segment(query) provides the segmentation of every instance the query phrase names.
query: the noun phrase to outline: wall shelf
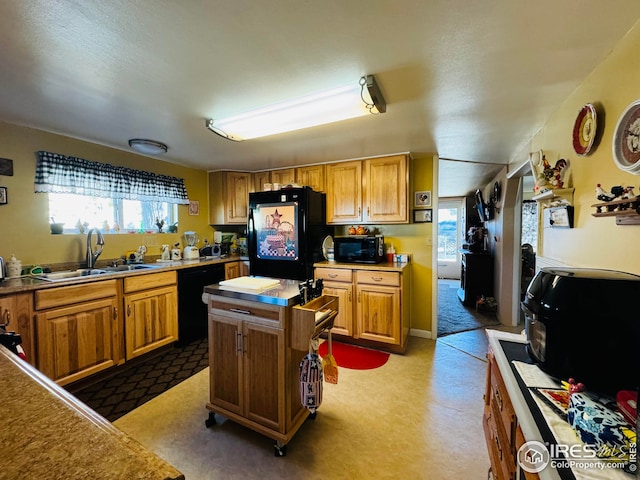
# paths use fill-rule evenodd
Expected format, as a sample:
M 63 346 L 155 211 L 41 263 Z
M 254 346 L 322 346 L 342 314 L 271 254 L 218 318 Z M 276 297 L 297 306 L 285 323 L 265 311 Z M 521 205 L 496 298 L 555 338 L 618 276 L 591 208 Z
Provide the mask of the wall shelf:
M 595 217 L 616 217 L 616 224 L 621 225 L 635 225 L 640 224 L 640 199 L 635 198 L 633 199 L 626 199 L 616 200 L 609 202 L 605 202 L 594 204 L 591 207 L 596 208 L 596 212 L 591 215 Z
M 532 200 L 540 202 L 540 201 L 547 200 L 555 198 L 563 198 L 568 199 L 573 204 L 573 198 L 574 188 L 566 188 L 564 189 L 550 189 L 533 196 Z

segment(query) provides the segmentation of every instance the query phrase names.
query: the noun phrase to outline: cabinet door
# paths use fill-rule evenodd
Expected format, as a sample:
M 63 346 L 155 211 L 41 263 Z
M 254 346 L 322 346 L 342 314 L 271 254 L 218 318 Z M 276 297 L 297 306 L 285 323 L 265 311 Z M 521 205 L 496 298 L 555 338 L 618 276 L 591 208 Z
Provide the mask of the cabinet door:
M 362 161 L 352 161 L 326 165 L 326 197 L 327 223 L 332 224 L 342 224 L 358 222 L 362 220 Z
M 354 336 L 353 319 L 353 285 L 350 283 L 330 282 L 324 281 L 323 294 L 333 295 L 338 297 L 339 312 L 334 321 L 334 325 L 331 331 L 336 334 L 350 336 Z
M 325 191 L 324 165 L 314 165 L 310 166 L 296 168 L 296 182 L 301 185 L 311 187 L 313 190 L 321 192 Z
M 129 360 L 177 340 L 177 286 L 171 286 L 125 295 L 125 337 L 126 359 Z
M 21 293 L 17 294 L 0 297 L 0 324 L 7 324 L 6 331 L 19 333 L 22 341 L 21 345 L 29 362 L 36 365 L 34 342 L 35 337 L 34 333 L 33 310 L 33 298 L 31 293 Z
M 225 203 L 225 223 L 230 224 L 246 224 L 248 219 L 248 197 L 250 189 L 250 182 L 251 174 L 242 172 L 226 172 L 225 191 Z
M 239 271 L 239 276 L 249 276 L 250 272 L 250 265 L 249 261 L 240 261 L 239 263 L 239 267 L 240 273 Z
M 271 177 L 272 184 L 279 183 L 281 188 L 286 185 L 295 183 L 295 168 L 285 169 L 274 170 L 270 171 Z
M 284 432 L 285 369 L 284 364 L 284 330 L 248 322 L 244 322 L 243 329 L 243 365 L 245 412 L 244 417 L 277 431 Z
M 229 262 L 225 263 L 225 280 L 236 278 L 241 276 L 240 273 L 240 263 L 239 261 L 237 262 Z
M 356 288 L 357 294 L 357 330 L 356 337 L 396 345 L 401 345 L 401 293 L 399 288 L 373 285 L 365 285 L 357 284 Z
M 264 172 L 255 172 L 253 175 L 253 192 L 260 192 L 264 190 L 264 184 L 271 183 L 271 178 L 269 170 Z
M 394 156 L 364 160 L 364 208 L 363 221 L 369 223 L 409 223 L 408 171 L 409 159 L 405 154 Z
M 119 318 L 117 296 L 66 307 L 46 310 L 36 314 L 38 369 L 61 386 L 88 376 L 116 365 L 119 357 L 118 341 L 119 337 Z
M 209 315 L 209 354 L 210 376 L 210 402 L 214 404 L 239 415 L 243 415 L 242 406 L 243 389 L 242 346 L 242 334 L 240 328 L 241 323 L 235 319 L 221 315 Z

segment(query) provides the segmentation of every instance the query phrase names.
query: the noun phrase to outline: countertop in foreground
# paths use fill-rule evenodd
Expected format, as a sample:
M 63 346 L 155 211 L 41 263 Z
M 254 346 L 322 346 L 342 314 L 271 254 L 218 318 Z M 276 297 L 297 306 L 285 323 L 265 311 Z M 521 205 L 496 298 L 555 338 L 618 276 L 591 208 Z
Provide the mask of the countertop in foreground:
M 184 479 L 183 475 L 168 463 L 116 428 L 105 419 L 8 350 L 0 345 L 0 391 L 2 395 L 2 418 L 0 422 L 0 444 L 2 448 L 0 459 L 0 477 L 27 480 L 54 478 L 70 480 L 81 479 L 119 480 L 123 479 L 158 480 Z

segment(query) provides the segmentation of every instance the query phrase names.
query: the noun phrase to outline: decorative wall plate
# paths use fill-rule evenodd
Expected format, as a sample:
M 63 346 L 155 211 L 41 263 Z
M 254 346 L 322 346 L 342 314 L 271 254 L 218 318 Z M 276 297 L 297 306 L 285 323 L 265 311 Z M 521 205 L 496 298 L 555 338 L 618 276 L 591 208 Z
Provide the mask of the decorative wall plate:
M 590 151 L 593 145 L 596 136 L 597 126 L 597 116 L 595 108 L 592 104 L 585 104 L 580 110 L 576 119 L 573 130 L 573 146 L 576 153 L 581 156 L 587 155 Z
M 622 170 L 634 174 L 640 174 L 640 100 L 637 100 L 628 106 L 621 116 L 616 126 L 613 138 L 612 150 L 615 163 Z

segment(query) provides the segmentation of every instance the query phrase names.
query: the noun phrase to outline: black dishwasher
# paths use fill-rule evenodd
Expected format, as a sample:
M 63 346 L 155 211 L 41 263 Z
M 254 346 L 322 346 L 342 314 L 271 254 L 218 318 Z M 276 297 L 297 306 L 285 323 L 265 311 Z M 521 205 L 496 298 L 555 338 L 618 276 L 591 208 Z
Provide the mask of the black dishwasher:
M 207 337 L 208 330 L 207 306 L 202 300 L 203 290 L 205 286 L 217 283 L 225 279 L 225 271 L 223 262 L 202 266 L 179 269 L 177 272 L 178 276 L 178 329 L 179 339 L 177 344 L 182 346 Z

